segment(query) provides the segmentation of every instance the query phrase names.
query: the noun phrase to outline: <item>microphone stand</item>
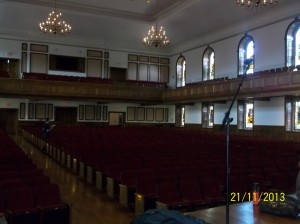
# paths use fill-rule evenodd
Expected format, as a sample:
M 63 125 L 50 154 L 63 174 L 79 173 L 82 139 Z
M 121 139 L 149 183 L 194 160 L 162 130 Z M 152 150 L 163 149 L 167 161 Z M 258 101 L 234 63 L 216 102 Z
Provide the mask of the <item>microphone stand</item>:
M 245 66 L 245 70 L 241 81 L 236 92 L 234 97 L 228 110 L 225 114 L 223 120 L 221 128 L 222 131 L 225 126 L 227 127 L 226 132 L 226 224 L 229 224 L 229 207 L 230 195 L 229 197 L 230 191 L 230 185 L 229 181 L 230 175 L 230 149 L 229 145 L 230 141 L 230 125 L 233 120 L 233 118 L 230 118 L 230 112 L 235 101 L 237 97 L 244 80 L 246 76 L 246 74 L 253 60 L 247 60 L 244 62 Z

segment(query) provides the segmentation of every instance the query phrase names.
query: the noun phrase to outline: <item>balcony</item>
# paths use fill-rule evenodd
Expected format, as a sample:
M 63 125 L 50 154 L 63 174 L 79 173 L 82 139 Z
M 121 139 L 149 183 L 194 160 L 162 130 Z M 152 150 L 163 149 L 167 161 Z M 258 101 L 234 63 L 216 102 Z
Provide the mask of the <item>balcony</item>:
M 232 99 L 238 88 L 243 77 L 232 79 L 224 79 L 201 82 L 196 84 L 174 89 L 159 88 L 151 86 L 128 85 L 120 83 L 114 84 L 58 81 L 48 80 L 20 79 L 0 78 L 0 79 L 0 91 L 1 97 L 11 97 L 37 99 L 53 99 L 86 100 L 108 102 L 132 102 L 158 104 L 164 103 L 167 104 L 186 103 L 206 101 L 220 101 Z M 286 71 L 284 72 L 277 72 L 265 74 L 248 75 L 245 78 L 237 99 L 271 97 L 291 95 L 298 95 L 300 92 L 300 71 Z

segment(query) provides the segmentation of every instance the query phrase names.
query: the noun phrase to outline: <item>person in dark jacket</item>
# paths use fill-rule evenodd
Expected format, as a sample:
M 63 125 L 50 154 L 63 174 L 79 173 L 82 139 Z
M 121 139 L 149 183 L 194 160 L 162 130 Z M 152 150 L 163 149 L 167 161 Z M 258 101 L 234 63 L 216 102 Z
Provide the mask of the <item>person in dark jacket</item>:
M 42 130 L 42 136 L 45 143 L 45 144 L 42 150 L 44 151 L 42 152 L 46 152 L 46 148 L 49 141 L 50 134 L 51 130 L 56 126 L 54 125 L 50 125 L 49 120 L 48 118 L 47 118 L 43 125 Z

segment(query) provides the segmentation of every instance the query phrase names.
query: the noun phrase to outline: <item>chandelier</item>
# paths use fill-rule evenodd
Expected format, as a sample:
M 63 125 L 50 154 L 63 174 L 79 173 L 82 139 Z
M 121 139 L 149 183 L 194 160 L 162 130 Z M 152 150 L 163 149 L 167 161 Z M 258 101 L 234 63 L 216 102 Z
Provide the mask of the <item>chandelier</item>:
M 57 12 L 56 7 L 56 0 L 55 1 L 55 7 L 54 11 L 50 12 L 50 13 L 46 21 L 39 24 L 39 28 L 42 32 L 46 33 L 55 34 L 61 34 L 70 33 L 71 31 L 71 26 L 64 21 L 63 19 L 62 21 L 62 13 Z
M 158 0 L 156 2 L 156 22 L 155 26 L 152 26 L 147 35 L 143 40 L 144 45 L 145 45 L 149 47 L 155 46 L 153 47 L 165 47 L 169 45 L 170 43 L 169 39 L 166 34 L 166 32 L 163 28 L 162 25 L 158 30 L 157 21 L 158 4 Z
M 249 8 L 263 6 L 261 7 L 272 6 L 279 2 L 279 0 L 236 0 L 236 4 L 237 4 L 244 8 L 247 7 Z

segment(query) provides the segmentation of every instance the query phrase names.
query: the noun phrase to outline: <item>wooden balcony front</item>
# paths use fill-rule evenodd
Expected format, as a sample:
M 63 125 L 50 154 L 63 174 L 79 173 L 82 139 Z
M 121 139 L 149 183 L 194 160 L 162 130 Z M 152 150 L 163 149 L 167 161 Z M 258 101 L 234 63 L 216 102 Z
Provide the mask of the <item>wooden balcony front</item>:
M 131 86 L 120 84 L 104 84 L 92 83 L 43 80 L 32 80 L 20 79 L 0 78 L 0 97 L 10 97 L 39 99 L 52 99 L 87 100 L 107 102 L 133 102 L 157 104 L 166 103 L 164 104 L 186 103 L 206 101 L 220 101 L 232 99 L 238 88 L 243 77 L 233 79 L 223 79 L 208 81 L 175 89 L 170 89 L 140 86 Z M 300 71 L 285 72 L 255 75 L 250 75 L 246 76 L 238 96 L 239 99 L 244 99 L 249 97 L 253 98 L 276 97 L 274 96 L 298 95 L 300 92 Z
M 43 99 L 57 99 L 80 100 L 86 100 L 107 102 L 111 102 L 115 101 L 120 102 L 148 102 L 160 104 L 161 102 L 163 89 L 159 88 L 128 86 L 130 87 L 120 84 L 101 84 L 87 83 L 71 82 L 55 81 L 14 79 L 6 78 L 0 78 L 0 97 L 15 97 L 20 98 Z
M 290 72 L 274 73 L 270 74 L 250 75 L 246 76 L 239 92 L 238 99 L 253 98 L 260 98 L 281 96 L 294 95 L 298 95 L 300 92 L 300 71 L 292 71 Z M 206 101 L 223 101 L 233 98 L 242 80 L 242 77 L 232 79 L 227 79 L 213 80 L 200 83 L 197 85 L 192 85 L 180 88 L 164 91 L 162 101 L 166 103 L 186 103 Z

